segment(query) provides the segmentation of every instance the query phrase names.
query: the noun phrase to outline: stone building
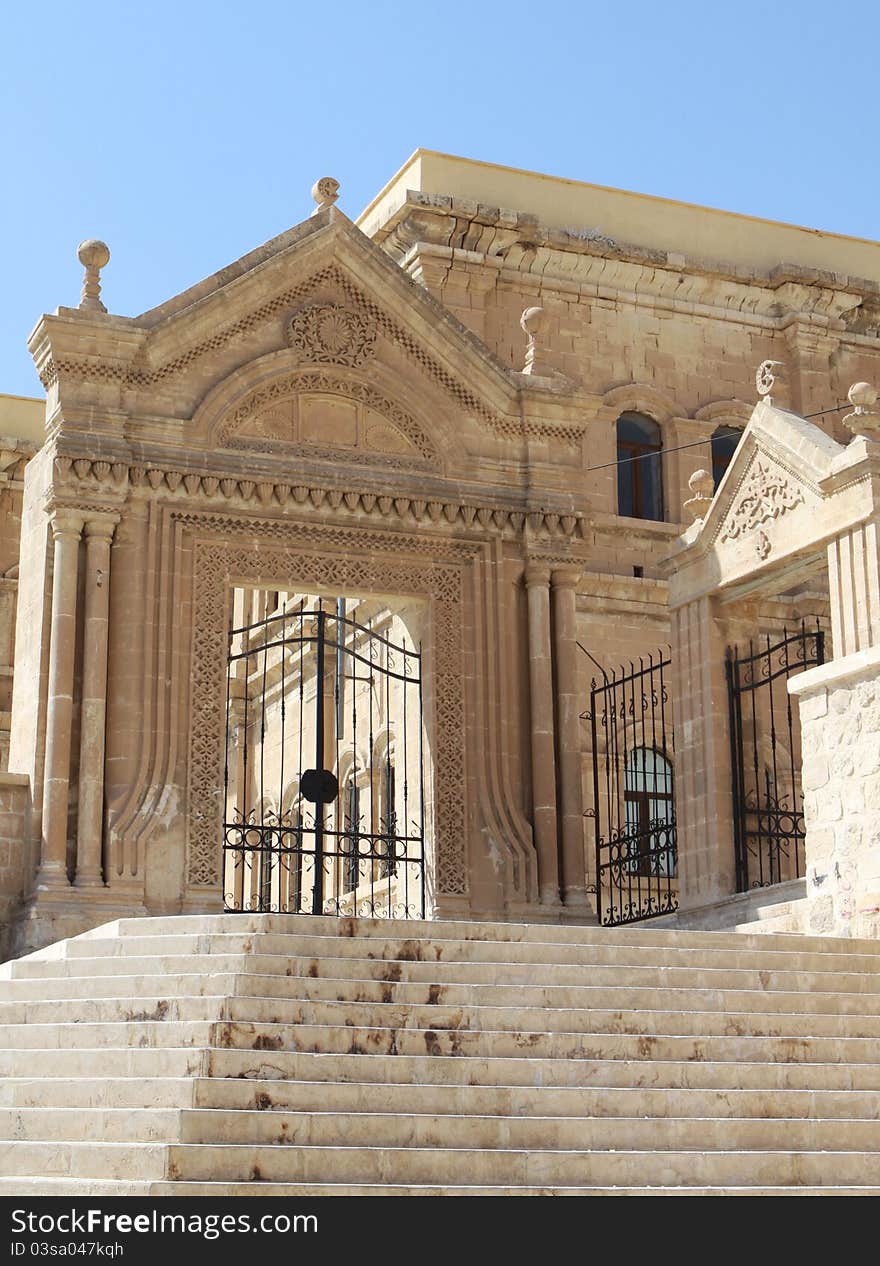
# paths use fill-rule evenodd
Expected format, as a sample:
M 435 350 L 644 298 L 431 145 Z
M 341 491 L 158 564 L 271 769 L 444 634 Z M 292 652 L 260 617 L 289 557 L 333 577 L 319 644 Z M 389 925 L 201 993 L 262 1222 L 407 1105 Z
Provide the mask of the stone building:
M 28 342 L 46 394 L 45 406 L 1 398 L 2 516 L 0 523 L 0 788 L 0 899 L 8 951 L 17 953 L 121 916 L 289 908 L 316 889 L 295 879 L 296 865 L 322 869 L 328 832 L 336 850 L 318 907 L 383 913 L 366 887 L 399 876 L 395 851 L 407 835 L 429 915 L 585 923 L 660 914 L 706 922 L 742 921 L 754 907 L 733 820 L 726 649 L 761 637 L 774 646 L 802 624 L 824 637 L 823 655 L 802 641 L 803 664 L 874 647 L 873 635 L 843 645 L 837 593 L 815 556 L 780 548 L 756 518 L 768 550 L 730 583 L 703 546 L 752 481 L 755 446 L 819 484 L 844 450 L 849 385 L 880 380 L 880 245 L 419 150 L 353 223 L 337 206 L 337 182 L 319 180 L 309 218 L 157 308 L 136 317 L 115 315 L 104 244 L 84 242 L 82 302 L 41 317 Z M 802 776 L 798 710 L 786 736 L 756 737 L 745 761 L 774 772 L 775 807 L 819 789 L 814 763 Z M 388 675 L 388 642 L 410 647 L 419 709 L 404 741 L 402 712 L 378 714 L 372 748 L 352 734 Z M 264 731 L 286 697 L 311 699 L 286 776 L 278 766 L 280 741 Z M 756 880 L 802 898 L 809 866 L 796 841 Z M 269 760 L 277 797 L 228 791 L 246 751 Z M 296 804 L 306 772 L 332 775 L 336 791 L 304 820 Z M 319 609 L 338 629 L 320 673 L 304 650 Z M 827 498 L 779 490 L 807 533 Z M 259 859 L 230 881 L 230 865 L 284 853 L 286 896 Z M 612 746 L 614 719 L 650 712 L 647 727 Z M 339 724 L 309 760 L 319 716 Z M 773 393 L 753 417 L 759 364 Z M 262 708 L 260 735 L 240 715 L 245 705 Z M 337 704 L 348 665 L 352 719 Z

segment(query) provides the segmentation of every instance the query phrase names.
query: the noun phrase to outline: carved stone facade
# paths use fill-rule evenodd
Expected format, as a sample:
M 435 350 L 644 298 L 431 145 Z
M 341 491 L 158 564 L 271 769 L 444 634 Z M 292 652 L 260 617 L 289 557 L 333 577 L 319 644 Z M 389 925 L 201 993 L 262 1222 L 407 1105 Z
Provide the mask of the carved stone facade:
M 390 185 L 354 225 L 335 205 L 337 182 L 319 181 L 310 218 L 178 297 L 134 319 L 106 313 L 98 297 L 101 243 L 88 243 L 88 303 L 42 317 L 29 344 L 47 395 L 43 444 L 14 450 L 12 512 L 0 540 L 0 581 L 18 588 L 7 813 L 28 824 L 18 858 L 0 868 L 10 945 L 19 950 L 128 913 L 216 910 L 222 900 L 219 792 L 224 742 L 223 690 L 231 593 L 235 585 L 405 599 L 423 611 L 425 730 L 435 797 L 431 862 L 435 914 L 588 921 L 595 917 L 590 734 L 582 715 L 593 672 L 665 647 L 686 623 L 697 661 L 723 665 L 724 636 L 668 610 L 664 561 L 682 530 L 683 502 L 699 502 L 702 548 L 713 547 L 701 599 L 711 606 L 715 564 L 736 583 L 786 557 L 786 541 L 804 533 L 824 495 L 812 467 L 839 450 L 844 382 L 880 380 L 880 338 L 865 314 L 876 301 L 880 250 L 771 225 L 725 239 L 725 219 L 697 208 L 668 210 L 667 241 L 659 243 L 655 202 L 620 194 L 601 233 L 588 230 L 606 193 L 554 182 L 430 155 Z M 617 421 L 625 412 L 645 419 L 659 431 L 664 520 L 619 515 Z M 785 361 L 772 389 L 708 513 L 714 432 L 747 425 L 759 362 Z M 749 609 L 753 628 L 773 627 L 816 607 L 809 567 Z M 716 822 L 693 865 L 689 900 L 722 898 L 733 890 Z M 760 418 L 795 417 L 777 405 L 827 412 L 783 450 Z M 688 254 L 695 236 L 718 247 L 714 260 Z M 0 645 L 12 645 L 12 599 L 6 620 L 0 600 Z M 682 738 L 708 761 L 718 738 Z

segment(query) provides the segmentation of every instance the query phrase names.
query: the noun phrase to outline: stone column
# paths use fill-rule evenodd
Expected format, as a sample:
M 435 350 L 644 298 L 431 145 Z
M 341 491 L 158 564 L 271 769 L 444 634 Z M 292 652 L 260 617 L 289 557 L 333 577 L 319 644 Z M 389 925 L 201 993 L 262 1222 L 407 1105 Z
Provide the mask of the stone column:
M 38 888 L 47 889 L 67 886 L 67 832 L 76 615 L 78 553 L 83 521 L 82 514 L 72 510 L 56 510 L 52 517 L 54 552 L 44 782 L 43 791 L 41 863 L 37 879 Z
M 524 573 L 527 593 L 531 735 L 531 764 L 534 838 L 537 855 L 540 899 L 542 904 L 559 905 L 559 885 L 552 666 L 550 634 L 549 568 L 530 564 Z
M 713 598 L 704 595 L 671 609 L 671 689 L 675 738 L 674 785 L 678 848 L 679 908 L 683 910 L 713 903 L 735 892 L 734 837 L 728 691 L 726 673 L 726 651 L 731 631 L 719 616 Z
M 76 885 L 82 887 L 103 887 L 102 849 L 103 823 L 109 590 L 111 542 L 118 516 L 107 515 L 88 519 L 85 526 L 86 546 L 82 702 L 80 746 Z
M 580 701 L 578 687 L 576 633 L 576 588 L 581 572 L 579 568 L 567 567 L 552 570 L 553 620 L 553 645 L 556 681 L 559 800 L 561 820 L 562 870 L 563 901 L 566 907 L 589 911 L 591 907 L 586 891 L 582 778 L 582 756 L 580 736 Z

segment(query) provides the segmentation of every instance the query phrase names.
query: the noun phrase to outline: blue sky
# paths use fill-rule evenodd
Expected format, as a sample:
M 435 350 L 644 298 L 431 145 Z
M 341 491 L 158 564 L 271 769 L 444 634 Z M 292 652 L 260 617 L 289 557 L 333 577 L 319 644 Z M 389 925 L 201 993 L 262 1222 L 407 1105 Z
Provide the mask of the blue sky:
M 335 175 L 342 183 L 340 206 L 353 218 L 417 146 L 880 240 L 880 179 L 877 168 L 875 89 L 880 7 L 865 0 L 831 5 L 814 0 L 729 3 L 511 3 L 457 4 L 276 2 L 76 3 L 45 0 L 39 5 L 5 5 L 0 19 L 3 289 L 0 307 L 0 393 L 40 394 L 25 339 L 41 312 L 78 302 L 81 271 L 74 252 L 83 237 L 100 236 L 112 247 L 103 294 L 111 312 L 136 316 L 310 214 L 310 186 L 318 175 Z

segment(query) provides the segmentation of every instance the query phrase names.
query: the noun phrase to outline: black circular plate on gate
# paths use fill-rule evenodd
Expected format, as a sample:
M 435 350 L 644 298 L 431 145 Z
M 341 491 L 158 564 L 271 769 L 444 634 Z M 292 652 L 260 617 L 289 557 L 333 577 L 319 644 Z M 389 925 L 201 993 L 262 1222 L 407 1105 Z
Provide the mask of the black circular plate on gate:
M 304 799 L 315 804 L 326 804 L 335 800 L 338 795 L 339 787 L 337 777 L 329 770 L 324 770 L 309 769 L 304 772 L 301 778 L 300 789 L 301 794 Z

